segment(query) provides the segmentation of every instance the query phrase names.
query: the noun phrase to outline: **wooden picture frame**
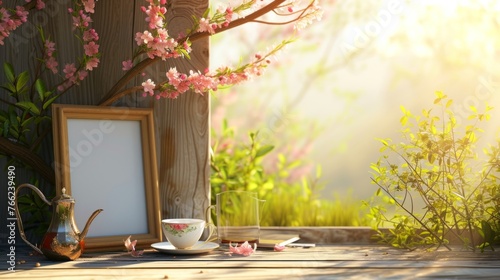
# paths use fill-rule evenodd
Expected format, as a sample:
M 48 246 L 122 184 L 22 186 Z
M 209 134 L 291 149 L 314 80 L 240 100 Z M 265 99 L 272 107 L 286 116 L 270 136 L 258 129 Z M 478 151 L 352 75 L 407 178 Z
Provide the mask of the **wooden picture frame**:
M 124 241 L 132 234 L 132 240 L 138 240 L 136 248 L 144 248 L 162 240 L 160 204 L 159 199 L 154 119 L 152 109 L 85 106 L 55 104 L 52 106 L 56 179 L 57 187 L 57 195 L 61 194 L 62 187 L 75 199 L 74 215 L 76 224 L 81 231 L 94 210 L 101 208 L 105 210 L 94 219 L 85 238 L 85 251 L 100 251 L 124 249 Z

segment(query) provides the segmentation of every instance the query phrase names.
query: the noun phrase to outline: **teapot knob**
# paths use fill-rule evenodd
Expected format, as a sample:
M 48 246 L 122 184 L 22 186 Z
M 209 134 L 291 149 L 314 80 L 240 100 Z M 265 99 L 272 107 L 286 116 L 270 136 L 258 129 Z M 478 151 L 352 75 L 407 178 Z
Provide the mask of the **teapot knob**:
M 61 190 L 61 195 L 59 196 L 59 200 L 66 199 L 73 200 L 73 198 L 69 195 L 66 193 L 66 189 L 64 186 Z

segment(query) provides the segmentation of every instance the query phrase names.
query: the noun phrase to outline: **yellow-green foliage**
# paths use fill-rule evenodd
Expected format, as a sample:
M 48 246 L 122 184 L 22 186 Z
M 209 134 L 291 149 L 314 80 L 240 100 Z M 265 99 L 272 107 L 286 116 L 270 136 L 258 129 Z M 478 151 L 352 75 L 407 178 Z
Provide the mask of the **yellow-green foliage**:
M 392 226 L 390 233 L 378 232 L 380 239 L 396 247 L 413 248 L 420 246 L 447 246 L 449 236 L 453 236 L 463 242 L 464 246 L 473 250 L 479 246 L 483 251 L 485 247 L 500 243 L 500 138 L 497 144 L 484 150 L 485 157 L 478 157 L 477 146 L 478 134 L 482 132 L 478 124 L 489 119 L 488 111 L 493 109 L 487 105 L 484 113 L 479 113 L 477 108 L 470 108 L 473 113 L 468 117 L 468 123 L 458 124 L 451 107 L 452 100 L 442 93 L 437 91 L 434 103 L 439 110 L 424 110 L 421 115 L 414 115 L 402 106 L 403 116 L 401 120 L 403 141 L 394 145 L 390 139 L 381 139 L 381 158 L 371 165 L 373 172 L 372 181 L 379 187 L 376 196 L 370 201 L 371 209 L 369 216 L 377 230 L 382 225 Z M 473 236 L 476 231 L 482 235 L 484 242 L 476 244 Z M 392 212 L 388 215 L 389 206 Z
M 317 183 L 321 173 L 321 169 L 317 167 L 315 180 L 309 180 L 305 177 L 296 181 L 289 179 L 292 173 L 306 163 L 301 159 L 289 159 L 283 154 L 276 155 L 275 164 L 270 172 L 265 168 L 263 162 L 265 156 L 275 156 L 269 153 L 275 148 L 269 145 L 263 145 L 258 140 L 257 133 L 249 133 L 249 143 L 236 142 L 233 130 L 227 127 L 225 122 L 221 137 L 213 137 L 213 148 L 214 153 L 211 158 L 212 173 L 211 178 L 211 188 L 212 205 L 215 205 L 215 197 L 218 192 L 233 190 L 252 191 L 257 193 L 260 199 L 266 200 L 262 213 L 261 226 L 357 226 L 362 224 L 360 210 L 361 203 L 348 199 L 327 200 L 318 198 L 320 188 Z

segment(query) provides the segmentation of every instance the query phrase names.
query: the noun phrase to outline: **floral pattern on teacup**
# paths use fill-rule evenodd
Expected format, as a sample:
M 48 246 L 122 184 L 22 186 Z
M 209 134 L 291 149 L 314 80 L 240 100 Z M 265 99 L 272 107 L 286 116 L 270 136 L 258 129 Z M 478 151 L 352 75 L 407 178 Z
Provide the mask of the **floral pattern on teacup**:
M 165 226 L 165 230 L 175 236 L 181 237 L 183 233 L 186 233 L 191 232 L 197 229 L 197 227 L 195 226 L 190 226 L 187 224 L 168 224 Z

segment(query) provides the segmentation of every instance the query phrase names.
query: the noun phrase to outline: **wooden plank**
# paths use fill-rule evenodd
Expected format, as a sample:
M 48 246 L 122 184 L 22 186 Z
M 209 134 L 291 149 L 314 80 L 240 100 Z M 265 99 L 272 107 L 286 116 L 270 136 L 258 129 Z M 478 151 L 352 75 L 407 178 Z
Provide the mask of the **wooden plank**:
M 20 251 L 17 258 L 26 262 L 16 266 L 15 279 L 65 279 L 69 277 L 76 279 L 109 279 L 109 277 L 118 277 L 122 279 L 167 279 L 247 279 L 274 279 L 283 277 L 299 279 L 363 278 L 447 278 L 477 279 L 497 277 L 500 273 L 500 254 L 498 250 L 479 253 L 464 251 L 447 251 L 441 250 L 430 252 L 400 250 L 384 246 L 323 245 L 311 249 L 289 248 L 282 252 L 274 252 L 270 250 L 257 250 L 253 255 L 246 257 L 235 255 L 231 256 L 227 255 L 227 248 L 218 249 L 208 254 L 189 256 L 176 256 L 160 253 L 153 250 L 147 250 L 143 257 L 135 258 L 124 252 L 117 252 L 84 254 L 80 259 L 70 262 L 54 262 L 46 260 L 43 256 L 26 256 L 26 252 Z M 0 278 L 10 279 L 10 273 L 1 273 Z M 40 267 L 35 267 L 36 262 L 41 263 Z
M 150 250 L 146 251 L 143 256 L 138 258 L 132 257 L 127 253 L 91 254 L 85 254 L 76 261 L 68 262 L 51 262 L 40 256 L 32 256 L 22 258 L 28 263 L 33 264 L 39 261 L 44 268 L 54 269 L 103 268 L 116 266 L 118 264 L 123 267 L 134 268 L 188 267 L 238 267 L 242 266 L 249 267 L 324 267 L 382 267 L 396 265 L 403 267 L 465 267 L 500 268 L 500 254 L 496 252 L 475 253 L 469 252 L 457 252 L 453 253 L 447 252 L 410 252 L 402 250 L 388 249 L 379 247 L 329 246 L 309 249 L 289 248 L 282 252 L 274 252 L 270 250 L 257 250 L 253 255 L 246 257 L 237 255 L 229 256 L 227 248 L 216 250 L 207 254 L 187 256 L 170 255 Z M 21 265 L 19 269 L 29 268 L 29 265 Z
M 375 268 L 347 268 L 343 267 L 335 268 L 259 268 L 255 269 L 251 268 L 218 268 L 214 269 L 208 268 L 184 268 L 134 269 L 114 268 L 100 269 L 56 270 L 44 271 L 37 268 L 32 270 L 15 272 L 15 279 L 110 279 L 112 276 L 120 279 L 277 279 L 285 277 L 295 279 L 332 279 L 332 277 L 336 277 L 340 279 L 372 279 L 376 278 L 409 279 L 423 278 L 428 279 L 497 279 L 500 269 L 440 268 L 413 268 L 395 267 Z M 8 279 L 13 275 L 0 275 L 0 279 Z

